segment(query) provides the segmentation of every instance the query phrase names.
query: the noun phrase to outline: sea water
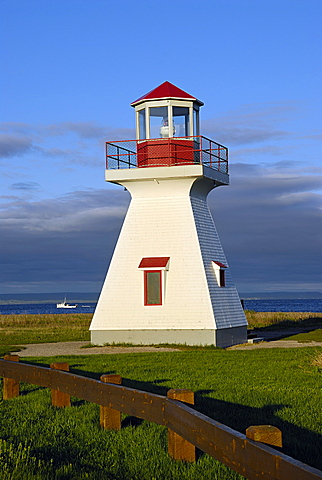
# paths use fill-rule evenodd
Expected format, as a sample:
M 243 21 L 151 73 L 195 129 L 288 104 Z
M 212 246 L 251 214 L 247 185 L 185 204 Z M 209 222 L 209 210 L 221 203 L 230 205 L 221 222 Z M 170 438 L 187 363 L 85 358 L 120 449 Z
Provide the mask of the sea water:
M 322 312 L 322 299 L 244 299 L 244 308 L 247 310 L 252 310 L 258 312 Z M 69 309 L 57 308 L 55 303 L 27 304 L 4 304 L 0 305 L 0 314 L 5 315 L 16 314 L 64 314 L 87 313 L 93 313 L 97 303 L 92 303 L 79 303 L 76 308 Z
M 76 308 L 67 309 L 65 308 L 57 308 L 55 303 L 44 303 L 38 304 L 34 304 L 4 304 L 0 305 L 0 314 L 5 315 L 16 314 L 64 314 L 87 313 L 93 313 L 96 307 L 96 303 L 82 303 L 78 304 Z
M 244 308 L 247 310 L 252 310 L 258 312 L 322 312 L 322 299 L 248 299 L 244 299 Z

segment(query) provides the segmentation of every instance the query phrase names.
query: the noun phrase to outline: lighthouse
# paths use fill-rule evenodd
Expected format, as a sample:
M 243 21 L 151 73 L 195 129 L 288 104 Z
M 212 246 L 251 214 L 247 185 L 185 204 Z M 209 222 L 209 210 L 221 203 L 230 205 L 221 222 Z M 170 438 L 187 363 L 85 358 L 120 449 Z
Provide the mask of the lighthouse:
M 200 135 L 199 112 L 202 102 L 169 82 L 165 82 L 132 103 L 136 118 L 136 140 L 107 142 L 105 180 L 122 186 L 130 192 L 131 200 L 95 311 L 90 328 L 92 344 L 116 343 L 151 344 L 171 343 L 175 344 L 229 346 L 247 341 L 247 321 L 236 289 L 232 280 L 229 267 L 207 204 L 207 195 L 215 188 L 229 184 L 228 163 L 228 148 Z

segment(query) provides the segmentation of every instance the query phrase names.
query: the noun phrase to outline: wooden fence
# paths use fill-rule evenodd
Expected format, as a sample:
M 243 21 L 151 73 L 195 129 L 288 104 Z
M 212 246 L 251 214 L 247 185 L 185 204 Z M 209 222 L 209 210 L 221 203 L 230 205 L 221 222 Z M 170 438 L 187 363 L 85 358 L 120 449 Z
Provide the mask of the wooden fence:
M 168 428 L 168 453 L 174 458 L 194 462 L 196 447 L 210 455 L 250 480 L 256 479 L 279 480 L 316 480 L 322 478 L 322 472 L 290 457 L 262 442 L 281 447 L 281 435 L 279 430 L 270 426 L 257 426 L 249 427 L 244 435 L 198 412 L 188 405 L 194 403 L 193 392 L 182 389 L 169 390 L 166 397 L 122 386 L 120 375 L 103 375 L 99 381 L 70 373 L 68 363 L 54 363 L 48 368 L 20 363 L 17 355 L 6 355 L 0 362 L 0 376 L 4 377 L 3 382 L 3 400 L 9 399 L 19 395 L 19 381 L 50 388 L 52 392 L 52 405 L 61 407 L 70 405 L 70 395 L 100 405 L 100 422 L 102 427 L 119 429 L 121 425 L 120 412 L 159 424 Z

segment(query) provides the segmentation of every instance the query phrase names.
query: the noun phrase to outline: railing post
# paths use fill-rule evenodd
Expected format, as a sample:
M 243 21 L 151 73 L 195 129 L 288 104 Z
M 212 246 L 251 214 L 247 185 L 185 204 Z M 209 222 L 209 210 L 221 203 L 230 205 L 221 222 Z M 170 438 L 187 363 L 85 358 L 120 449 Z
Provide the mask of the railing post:
M 196 459 L 196 447 L 192 444 L 176 433 L 169 429 L 168 430 L 168 452 L 171 457 L 177 460 L 182 460 L 188 462 L 194 462 Z M 167 393 L 167 398 L 184 402 L 190 404 L 194 405 L 194 394 L 192 391 L 185 389 L 170 389 Z
M 116 430 L 121 430 L 121 412 L 109 407 L 105 406 L 100 406 L 100 425 L 103 429 Z M 100 377 L 101 381 L 105 383 L 109 383 L 121 385 L 122 381 L 122 377 L 120 375 L 112 374 L 105 374 Z
M 66 407 L 71 405 L 70 399 L 70 395 L 55 389 L 51 389 L 51 394 L 52 406 L 57 407 Z M 57 370 L 68 371 L 69 371 L 69 364 L 65 362 L 56 362 L 58 363 L 54 363 L 50 364 L 50 368 Z
M 246 437 L 253 440 L 271 445 L 279 447 L 282 447 L 282 432 L 276 427 L 269 425 L 259 425 L 257 426 L 251 426 L 246 429 Z
M 20 390 L 19 386 L 19 382 L 13 379 L 8 378 L 4 377 L 3 380 L 3 400 L 6 400 L 14 398 L 19 396 L 19 392 Z M 19 356 L 17 355 L 5 355 L 3 360 L 8 361 L 19 362 Z

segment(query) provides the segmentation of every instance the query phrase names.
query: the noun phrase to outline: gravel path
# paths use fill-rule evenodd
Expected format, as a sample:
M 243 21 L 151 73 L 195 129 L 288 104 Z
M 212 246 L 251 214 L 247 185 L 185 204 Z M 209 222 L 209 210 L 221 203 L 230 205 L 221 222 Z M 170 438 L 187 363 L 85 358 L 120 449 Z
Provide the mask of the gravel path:
M 100 347 L 82 348 L 89 343 L 82 341 L 75 342 L 62 342 L 54 343 L 32 344 L 25 345 L 24 349 L 20 351 L 10 353 L 19 355 L 21 357 L 29 357 L 75 355 L 115 354 L 128 353 L 155 352 L 167 352 L 180 351 L 179 349 L 162 347 L 137 346 L 129 347 L 107 346 Z M 322 346 L 321 342 L 313 342 L 300 343 L 296 341 L 280 340 L 273 340 L 269 341 L 263 341 L 258 343 L 238 345 L 227 348 L 230 350 L 247 350 L 267 348 L 288 348 L 311 347 Z
M 149 352 L 179 351 L 177 349 L 171 348 L 140 346 L 130 347 L 106 346 L 100 347 L 82 348 L 90 342 L 78 341 L 75 342 L 60 342 L 54 343 L 32 344 L 25 345 L 23 350 L 16 352 L 11 352 L 11 354 L 16 354 L 22 357 L 54 356 L 67 355 L 84 355 L 107 354 L 134 353 Z

